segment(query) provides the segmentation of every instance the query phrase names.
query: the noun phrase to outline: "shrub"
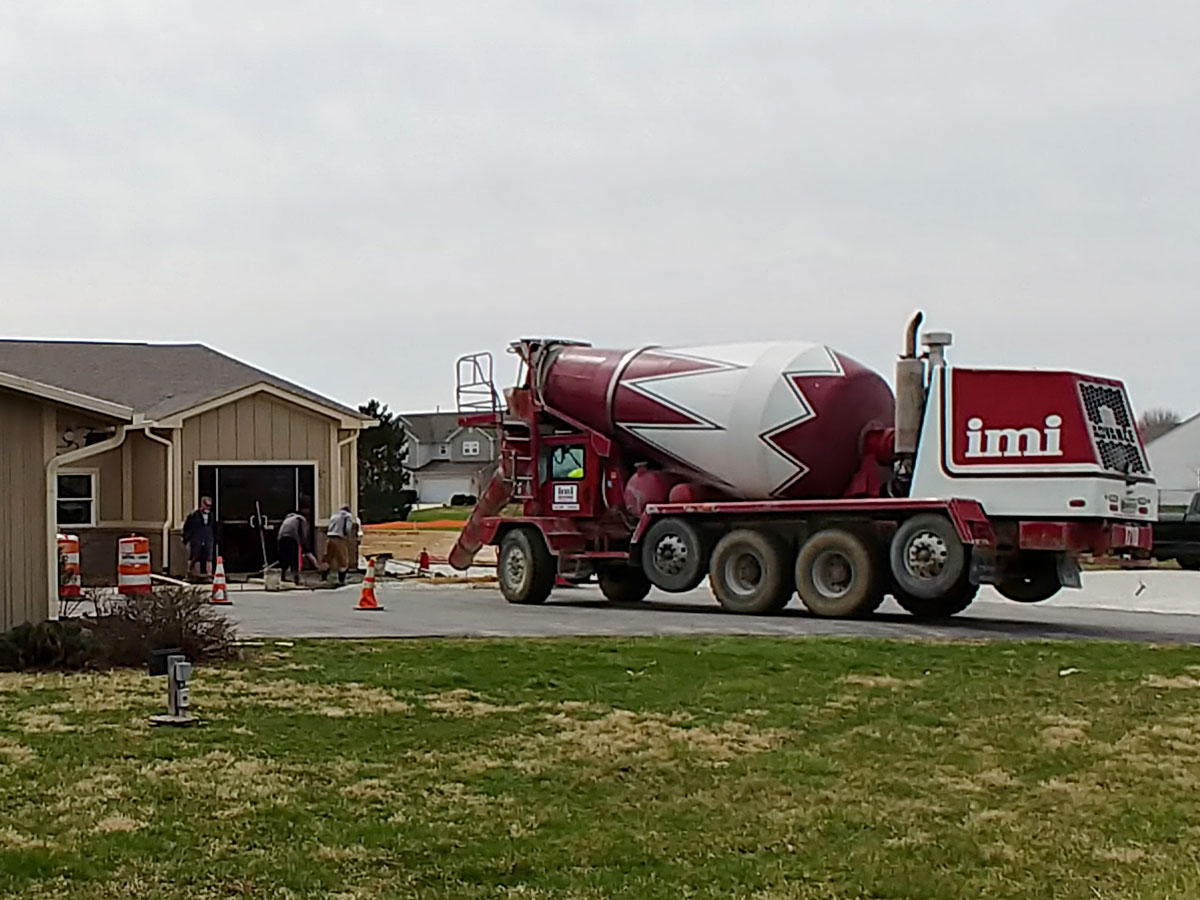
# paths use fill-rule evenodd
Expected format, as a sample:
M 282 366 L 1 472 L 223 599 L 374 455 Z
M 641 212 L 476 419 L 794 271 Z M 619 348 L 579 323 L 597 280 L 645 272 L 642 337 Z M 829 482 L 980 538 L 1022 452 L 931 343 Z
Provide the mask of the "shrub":
M 477 498 L 475 495 L 461 494 L 456 494 L 451 497 L 449 506 L 454 507 L 465 507 L 474 506 L 477 502 Z
M 208 604 L 208 592 L 197 587 L 158 587 L 148 594 L 127 597 L 90 596 L 96 613 L 53 622 L 19 625 L 0 637 L 0 670 L 50 669 L 69 670 L 115 666 L 127 667 L 142 666 L 153 651 L 178 647 L 190 660 L 199 662 L 229 659 L 237 655 L 235 627 Z

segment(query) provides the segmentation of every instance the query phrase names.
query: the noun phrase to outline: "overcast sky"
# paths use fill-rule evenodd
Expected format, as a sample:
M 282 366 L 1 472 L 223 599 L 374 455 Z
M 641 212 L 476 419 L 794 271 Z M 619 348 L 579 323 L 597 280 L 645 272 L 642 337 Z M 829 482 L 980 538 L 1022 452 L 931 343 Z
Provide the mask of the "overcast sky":
M 529 334 L 570 337 L 615 347 L 788 338 L 819 340 L 889 372 L 907 317 L 917 306 L 956 337 L 951 359 L 964 364 L 1066 366 L 1127 379 L 1135 407 L 1200 408 L 1200 12 L 1196 0 L 1033 0 L 1029 2 L 588 0 L 467 2 L 59 2 L 10 0 L 0 6 L 0 335 L 203 342 L 351 404 L 376 396 L 399 411 L 452 405 L 454 358 Z M 501 382 L 511 380 L 512 358 L 500 357 Z

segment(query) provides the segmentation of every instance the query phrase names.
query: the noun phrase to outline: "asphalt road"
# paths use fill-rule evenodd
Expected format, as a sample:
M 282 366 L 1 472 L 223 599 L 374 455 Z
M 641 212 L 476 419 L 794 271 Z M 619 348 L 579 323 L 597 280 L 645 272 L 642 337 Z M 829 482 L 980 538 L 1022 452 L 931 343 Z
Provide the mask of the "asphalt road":
M 918 622 L 889 600 L 874 616 L 861 620 L 833 620 L 813 618 L 795 601 L 778 616 L 743 616 L 723 612 L 705 587 L 684 595 L 652 594 L 647 602 L 631 608 L 608 605 L 594 586 L 560 590 L 543 606 L 526 607 L 507 604 L 494 586 L 433 586 L 408 583 L 381 583 L 376 592 L 383 612 L 356 611 L 359 587 L 278 592 L 232 591 L 232 606 L 222 608 L 245 636 L 292 638 L 329 637 L 526 636 L 711 634 L 852 635 L 916 639 L 1091 639 L 1200 643 L 1200 573 L 1166 572 L 1108 572 L 1086 574 L 1083 591 L 1066 591 L 1044 604 L 1024 605 L 1005 600 L 987 588 L 966 612 L 941 623 Z

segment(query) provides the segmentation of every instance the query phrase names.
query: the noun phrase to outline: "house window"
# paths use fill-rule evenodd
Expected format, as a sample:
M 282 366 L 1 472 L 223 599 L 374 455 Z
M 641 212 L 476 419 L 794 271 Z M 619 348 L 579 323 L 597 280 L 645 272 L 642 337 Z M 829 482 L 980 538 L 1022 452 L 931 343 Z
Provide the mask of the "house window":
M 462 452 L 464 456 L 478 456 L 480 453 L 480 442 L 476 440 L 472 441 L 464 441 L 462 444 Z
M 96 473 L 92 471 L 68 471 L 59 473 L 57 477 L 57 525 L 62 526 L 96 525 Z
M 448 455 L 448 445 L 444 443 L 439 445 L 439 455 L 444 456 Z

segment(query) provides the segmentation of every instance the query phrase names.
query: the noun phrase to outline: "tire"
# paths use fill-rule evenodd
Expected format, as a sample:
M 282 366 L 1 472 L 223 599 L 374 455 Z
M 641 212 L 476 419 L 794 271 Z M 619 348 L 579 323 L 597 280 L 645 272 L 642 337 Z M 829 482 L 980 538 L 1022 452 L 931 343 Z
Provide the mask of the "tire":
M 1186 555 L 1177 557 L 1177 561 L 1181 569 L 1196 571 L 1194 570 L 1200 570 L 1200 556 L 1194 556 Z
M 787 605 L 794 591 L 794 572 L 789 555 L 781 542 L 765 533 L 740 528 L 728 534 L 719 541 L 712 555 L 709 571 L 710 584 L 714 595 L 723 608 L 731 612 L 746 614 L 764 614 L 778 611 Z
M 1016 602 L 1027 603 L 1041 602 L 1057 594 L 1061 588 L 1056 559 L 1052 554 L 1042 553 L 1031 559 L 1026 560 L 1025 570 L 1018 574 L 1005 576 L 995 584 L 996 590 L 1003 596 Z
M 900 524 L 892 540 L 889 554 L 893 580 L 896 586 L 905 596 L 921 600 L 931 600 L 950 595 L 967 576 L 967 551 L 950 520 L 944 515 L 933 513 L 917 514 Z
M 526 528 L 519 528 L 508 532 L 501 541 L 498 565 L 498 574 L 501 592 L 508 602 L 516 604 L 539 604 L 548 599 L 555 585 L 557 574 L 556 560 L 550 553 L 540 532 Z
M 628 566 L 619 565 L 602 568 L 598 571 L 597 577 L 601 591 L 610 602 L 618 604 L 635 604 L 645 600 L 652 586 L 642 569 Z
M 687 520 L 676 518 L 667 518 L 654 523 L 647 531 L 641 542 L 642 568 L 650 583 L 665 591 L 676 593 L 689 591 L 697 587 L 705 578 L 707 566 L 707 546 L 696 526 Z
M 980 586 L 965 580 L 945 595 L 933 598 L 918 598 L 908 594 L 898 588 L 893 590 L 893 597 L 900 606 L 915 617 L 923 619 L 932 619 L 947 618 L 957 614 L 969 607 L 976 597 Z
M 821 617 L 840 618 L 867 615 L 879 606 L 884 597 L 880 567 L 870 545 L 862 537 L 845 530 L 832 528 L 816 532 L 802 546 L 795 565 L 795 580 L 800 600 L 811 613 Z

